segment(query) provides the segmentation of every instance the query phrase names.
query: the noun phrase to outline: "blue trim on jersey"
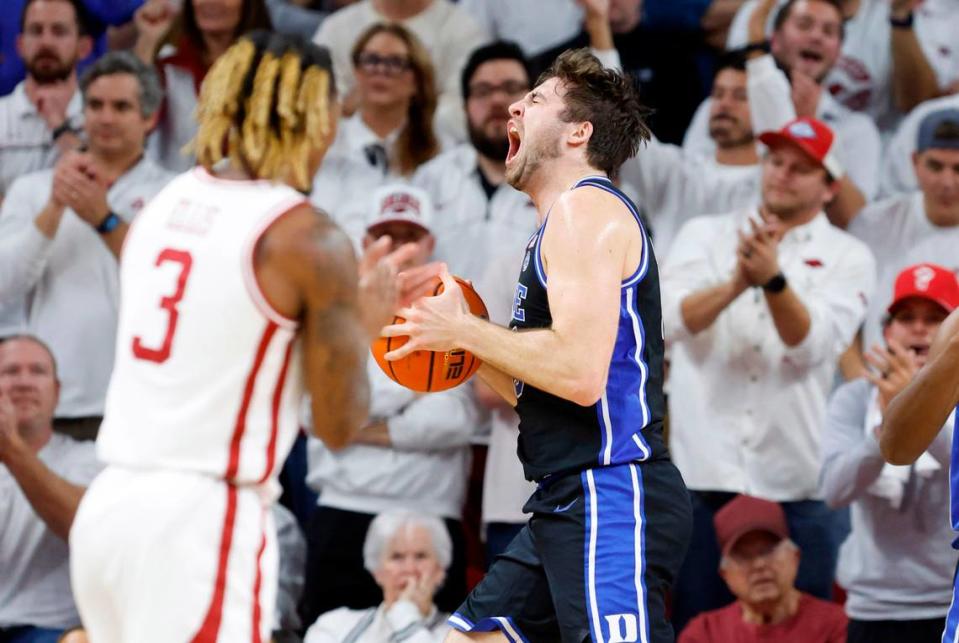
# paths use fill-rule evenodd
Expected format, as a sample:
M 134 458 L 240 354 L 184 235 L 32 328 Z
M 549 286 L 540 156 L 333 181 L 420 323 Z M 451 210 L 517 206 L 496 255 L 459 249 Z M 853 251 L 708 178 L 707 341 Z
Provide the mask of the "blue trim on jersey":
M 533 251 L 532 249 L 534 269 L 540 283 L 544 289 L 548 286 L 545 271 L 542 265 L 541 254 L 541 247 L 542 239 L 545 233 L 545 229 L 549 218 L 549 213 L 547 213 L 542 225 L 537 233 L 537 237 Z
M 957 594 L 959 594 L 959 577 L 954 575 L 952 596 L 952 600 L 949 609 L 945 618 L 945 625 L 943 635 L 941 639 L 942 643 L 955 643 L 959 642 L 959 604 L 957 604 Z
M 953 438 L 950 462 L 950 514 L 952 527 L 954 531 L 959 531 L 959 406 L 957 406 L 954 419 L 953 428 Z M 952 547 L 959 550 L 959 536 L 953 540 Z
M 629 277 L 622 281 L 622 286 L 630 286 L 641 281 L 647 273 L 649 264 L 648 239 L 641 217 L 629 199 L 613 185 L 611 180 L 605 177 L 587 177 L 579 181 L 573 188 L 588 186 L 603 190 L 615 196 L 626 205 L 640 229 L 642 240 L 641 260 L 635 272 Z
M 511 617 L 491 617 L 485 618 L 474 624 L 459 613 L 454 613 L 449 616 L 446 623 L 458 631 L 467 632 L 475 631 L 482 632 L 501 631 L 510 643 L 529 643 L 529 641 L 515 623 Z
M 645 388 L 649 377 L 649 368 L 644 359 L 645 330 L 636 305 L 637 285 L 622 290 L 619 322 L 605 390 L 597 405 L 597 417 L 601 432 L 601 449 L 597 460 L 599 465 L 606 466 L 616 463 L 648 460 L 653 454 L 642 431 L 652 419 Z
M 649 618 L 645 577 L 645 513 L 642 474 L 638 464 L 584 470 L 581 475 L 586 504 L 584 573 L 588 615 L 593 642 L 611 640 L 649 642 Z

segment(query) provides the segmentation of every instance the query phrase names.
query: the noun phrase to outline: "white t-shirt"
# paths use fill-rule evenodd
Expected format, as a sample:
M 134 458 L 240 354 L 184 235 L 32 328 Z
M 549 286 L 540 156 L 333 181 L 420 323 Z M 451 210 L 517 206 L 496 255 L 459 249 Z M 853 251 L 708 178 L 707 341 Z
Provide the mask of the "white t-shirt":
M 77 417 L 102 415 L 107 387 L 112 369 L 118 309 L 118 279 L 117 260 L 95 230 L 71 210 L 66 210 L 54 238 L 48 238 L 37 229 L 34 220 L 48 201 L 52 187 L 53 170 L 43 170 L 25 176 L 14 183 L 0 210 L 0 301 L 29 297 L 27 329 L 48 343 L 58 360 L 61 389 L 56 417 Z M 171 174 L 145 158 L 119 177 L 106 194 L 112 211 L 128 222 L 132 221 L 145 204 L 172 178 Z
M 892 131 L 902 116 L 893 106 L 891 87 L 893 73 L 889 0 L 861 0 L 860 8 L 854 16 L 845 23 L 845 33 L 840 57 L 824 81 L 824 85 L 840 104 L 852 110 L 866 112 L 884 132 Z M 935 71 L 941 87 L 946 87 L 959 76 L 959 48 L 954 45 L 955 34 L 959 25 L 959 6 L 952 0 L 928 0 L 916 10 L 914 28 L 925 56 Z M 759 0 L 748 0 L 740 8 L 733 21 L 727 39 L 727 49 L 733 49 L 745 45 L 748 38 L 748 21 Z M 787 0 L 778 0 L 777 9 L 771 12 L 767 26 L 767 33 L 772 33 L 772 23 L 778 10 Z
M 575 38 L 582 31 L 584 11 L 575 0 L 459 0 L 460 6 L 472 15 L 479 25 L 496 39 L 512 41 L 521 47 L 526 56 L 533 56 Z
M 894 135 L 888 143 L 884 155 L 881 171 L 880 196 L 886 196 L 897 193 L 910 192 L 919 188 L 911 156 L 916 151 L 919 127 L 926 116 L 931 113 L 945 109 L 959 109 L 959 93 L 927 101 L 917 106 L 903 120 Z
M 30 625 L 48 628 L 66 628 L 78 625 L 80 621 L 72 595 L 69 573 L 68 544 L 52 532 L 35 512 L 16 481 L 5 466 L 0 465 L 0 628 L 18 625 Z M 55 474 L 73 484 L 87 487 L 102 467 L 96 460 L 94 442 L 79 442 L 55 432 L 37 456 Z
M 420 39 L 431 56 L 435 70 L 435 77 L 439 98 L 435 121 L 438 132 L 459 140 L 465 140 L 465 127 L 460 88 L 460 72 L 472 51 L 488 41 L 488 36 L 468 13 L 449 0 L 433 0 L 421 14 L 400 22 Z M 353 64 L 350 55 L 357 38 L 369 27 L 376 23 L 389 21 L 376 11 L 371 0 L 360 0 L 337 11 L 325 19 L 312 41 L 330 48 L 339 95 L 345 96 L 354 86 Z
M 396 602 L 387 610 L 382 603 L 379 607 L 360 610 L 341 608 L 325 613 L 310 627 L 305 636 L 304 643 L 385 643 L 389 642 L 418 643 L 441 643 L 451 628 L 445 623 L 448 614 L 437 612 L 435 608 L 427 618 L 423 618 L 416 606 L 408 601 L 402 600 Z
M 949 227 L 937 227 L 930 222 L 925 213 L 923 194 L 919 192 L 900 194 L 866 206 L 849 225 L 848 231 L 868 245 L 876 258 L 877 270 L 877 291 L 870 304 L 863 329 L 864 350 L 877 343 L 881 344 L 881 323 L 893 295 L 895 278 L 904 268 L 918 263 L 927 262 L 938 264 L 959 274 L 959 226 Z

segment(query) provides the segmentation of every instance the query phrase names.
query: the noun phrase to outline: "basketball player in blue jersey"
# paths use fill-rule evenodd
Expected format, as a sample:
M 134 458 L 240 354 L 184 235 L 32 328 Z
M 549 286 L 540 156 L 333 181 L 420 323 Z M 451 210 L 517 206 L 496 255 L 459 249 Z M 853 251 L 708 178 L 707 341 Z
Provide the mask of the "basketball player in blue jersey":
M 408 321 L 385 329 L 386 336 L 410 336 L 409 342 L 386 357 L 397 360 L 415 350 L 465 348 L 484 361 L 479 375 L 516 408 L 520 418 L 519 454 L 527 477 L 539 484 L 525 508 L 533 517 L 449 621 L 454 628 L 447 641 L 672 642 L 673 632 L 665 617 L 664 597 L 684 557 L 691 526 L 689 499 L 682 478 L 668 458 L 663 439 L 663 343 L 657 263 L 635 206 L 609 180 L 648 134 L 636 88 L 619 73 L 605 69 L 586 49 L 564 53 L 522 100 L 511 105 L 506 180 L 529 195 L 537 207 L 540 227 L 525 247 L 509 330 L 471 316 L 450 275 L 443 273 L 446 291 L 399 312 Z
M 910 382 L 889 404 L 884 414 L 880 437 L 880 448 L 886 462 L 898 465 L 912 464 L 925 452 L 959 404 L 959 309 L 950 314 L 939 328 L 929 352 L 926 364 Z M 953 529 L 959 532 L 959 412 L 954 421 L 950 475 L 950 512 Z M 953 598 L 946 620 L 942 643 L 959 643 L 959 575 L 954 581 Z M 959 549 L 959 536 L 953 542 L 953 547 Z M 893 359 L 904 358 L 893 355 Z

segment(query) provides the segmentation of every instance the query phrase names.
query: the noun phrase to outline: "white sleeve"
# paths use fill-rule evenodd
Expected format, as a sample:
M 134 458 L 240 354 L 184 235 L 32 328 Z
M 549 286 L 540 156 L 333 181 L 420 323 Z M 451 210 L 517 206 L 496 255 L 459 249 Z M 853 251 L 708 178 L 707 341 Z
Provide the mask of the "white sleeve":
M 767 54 L 747 61 L 747 90 L 753 129 L 756 134 L 780 129 L 788 122 L 796 118 L 795 108 L 792 101 L 790 84 L 783 72 L 777 68 L 772 56 Z
M 349 619 L 351 610 L 343 607 L 321 615 L 309 628 L 304 637 L 304 643 L 340 643 L 356 623 L 355 619 Z
M 750 17 L 758 4 L 758 0 L 746 0 L 737 11 L 732 21 L 727 35 L 726 48 L 728 50 L 738 49 L 748 44 L 748 25 Z
M 810 316 L 810 327 L 806 336 L 800 344 L 785 349 L 784 355 L 799 368 L 812 368 L 824 362 L 834 362 L 848 348 L 865 317 L 869 300 L 875 288 L 875 262 L 868 248 L 856 241 L 837 256 L 839 263 L 828 281 L 814 292 L 806 293 L 800 297 Z
M 590 50 L 592 54 L 596 57 L 605 68 L 617 71 L 621 71 L 622 69 L 621 58 L 617 49 L 614 48 L 605 50 L 596 49 L 591 47 Z
M 897 193 L 911 192 L 917 189 L 918 185 L 912 161 L 912 155 L 916 147 L 916 142 L 918 118 L 913 114 L 904 119 L 887 145 L 883 158 L 881 171 L 880 196 L 890 196 Z
M 710 138 L 708 130 L 709 113 L 712 99 L 707 97 L 698 107 L 684 136 L 682 147 L 687 154 L 711 157 L 715 154 L 716 149 L 714 141 Z
M 14 181 L 0 208 L 0 301 L 15 301 L 30 292 L 39 280 L 47 264 L 53 241 L 42 234 L 33 221 L 38 214 L 35 203 L 34 183 L 29 176 Z M 64 217 L 73 215 L 64 212 Z
M 677 146 L 661 142 L 652 134 L 647 144 L 641 145 L 636 155 L 625 162 L 620 171 L 622 181 L 628 184 L 634 189 L 642 207 L 652 219 L 663 209 L 666 202 L 676 202 L 670 199 L 670 195 L 683 188 L 684 180 L 684 154 L 682 149 Z
M 705 216 L 692 219 L 681 228 L 671 246 L 660 275 L 663 319 L 666 344 L 692 339 L 684 321 L 681 310 L 682 302 L 690 295 L 698 291 L 718 284 L 722 280 L 715 273 L 710 264 L 708 250 L 714 242 L 717 230 L 715 217 Z
M 487 33 L 497 37 L 498 31 L 491 5 L 490 0 L 459 0 L 459 6 L 472 17 L 481 28 Z
M 880 162 L 882 151 L 881 139 L 878 130 L 871 119 L 863 114 L 851 113 L 836 127 L 837 143 L 837 157 L 851 180 L 862 192 L 867 202 L 875 198 L 878 189 Z
M 343 32 L 350 30 L 350 25 L 346 24 L 344 20 L 334 12 L 334 14 L 323 20 L 313 38 L 313 43 L 328 48 L 332 60 L 337 93 L 340 99 L 346 96 L 353 87 L 353 75 L 352 64 L 349 58 L 349 52 L 353 43 L 344 46 L 341 41 Z
M 472 395 L 472 387 L 466 384 L 462 384 L 452 389 L 441 392 L 425 394 L 418 397 L 396 415 L 386 419 L 391 443 L 395 449 L 403 451 L 435 451 L 468 446 L 479 421 L 479 411 Z

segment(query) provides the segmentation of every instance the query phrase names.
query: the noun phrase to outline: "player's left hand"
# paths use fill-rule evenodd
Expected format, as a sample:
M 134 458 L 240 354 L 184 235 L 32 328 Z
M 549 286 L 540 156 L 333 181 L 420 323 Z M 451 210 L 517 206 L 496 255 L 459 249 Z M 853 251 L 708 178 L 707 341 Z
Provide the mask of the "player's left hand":
M 392 361 L 399 360 L 417 350 L 440 351 L 450 350 L 457 347 L 463 322 L 469 317 L 470 313 L 466 300 L 458 284 L 449 273 L 444 264 L 440 276 L 445 288 L 443 292 L 436 296 L 421 298 L 410 306 L 401 310 L 396 313 L 407 321 L 388 326 L 382 330 L 382 337 L 396 337 L 409 336 L 408 341 L 399 348 L 384 355 L 385 359 Z
M 865 361 L 875 368 L 877 373 L 867 372 L 865 376 L 879 391 L 878 398 L 880 410 L 884 411 L 891 400 L 909 384 L 919 370 L 919 366 L 915 352 L 905 347 L 894 339 L 889 339 L 887 348 L 877 345 L 864 355 Z

